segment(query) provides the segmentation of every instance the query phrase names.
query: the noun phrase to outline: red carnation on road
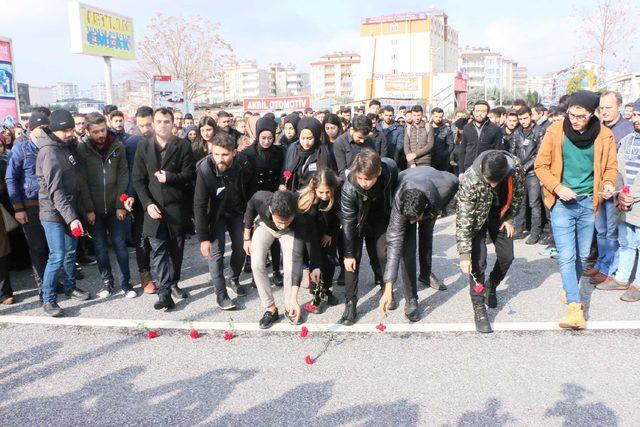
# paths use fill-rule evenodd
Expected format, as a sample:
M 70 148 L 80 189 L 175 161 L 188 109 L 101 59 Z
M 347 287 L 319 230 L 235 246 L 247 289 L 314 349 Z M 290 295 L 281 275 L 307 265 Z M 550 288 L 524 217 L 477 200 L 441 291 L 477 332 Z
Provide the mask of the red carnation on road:
M 199 338 L 199 332 L 195 329 L 191 329 L 189 333 L 189 335 L 192 339 L 196 339 Z
M 225 341 L 229 341 L 233 339 L 234 337 L 233 333 L 229 331 L 225 331 L 223 337 Z
M 382 332 L 384 332 L 386 330 L 386 326 L 382 323 L 379 323 L 376 327 L 376 329 Z
M 305 363 L 308 365 L 312 365 L 314 363 L 314 359 L 309 355 L 308 354 L 305 358 Z
M 306 338 L 308 335 L 309 331 L 307 327 L 305 326 L 304 325 L 301 329 L 300 333 L 300 337 L 302 338 Z
M 153 339 L 157 337 L 158 335 L 157 331 L 155 330 L 150 330 L 149 332 L 148 330 L 147 338 L 149 339 Z

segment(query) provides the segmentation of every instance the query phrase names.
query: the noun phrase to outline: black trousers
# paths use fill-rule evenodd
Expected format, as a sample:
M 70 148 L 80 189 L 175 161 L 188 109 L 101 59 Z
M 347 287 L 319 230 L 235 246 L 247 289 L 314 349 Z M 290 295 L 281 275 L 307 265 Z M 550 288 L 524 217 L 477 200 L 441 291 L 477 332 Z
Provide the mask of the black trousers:
M 362 249 L 363 239 L 366 245 L 368 254 L 370 259 L 375 259 L 379 268 L 379 277 L 382 277 L 382 268 L 384 268 L 386 257 L 386 234 L 387 224 L 381 223 L 379 224 L 368 224 L 363 231 L 362 235 L 358 236 L 354 239 L 355 251 L 354 256 L 356 260 L 356 268 L 355 272 L 350 272 L 345 270 L 345 292 L 347 300 L 357 296 L 358 279 Z
M 185 239 L 184 235 L 180 236 L 170 236 L 167 226 L 163 223 L 158 230 L 157 236 L 148 238 L 151 249 L 151 272 L 153 279 L 156 284 L 156 291 L 159 296 L 165 296 L 169 294 L 172 286 L 177 285 L 180 279 L 181 268 L 183 257 Z
M 333 235 L 332 238 L 331 244 L 326 247 L 321 247 L 321 262 L 322 260 L 321 271 L 323 286 L 326 289 L 330 289 L 333 283 L 333 278 L 335 273 L 336 265 L 339 261 L 337 251 L 338 244 L 337 235 Z
M 151 247 L 148 238 L 142 235 L 145 214 L 144 209 L 140 201 L 136 198 L 133 208 L 133 239 L 135 244 L 136 262 L 137 260 L 138 271 L 141 273 L 150 271 L 150 267 Z
M 489 276 L 489 281 L 496 286 L 503 280 L 514 258 L 514 252 L 513 239 L 507 236 L 505 229 L 500 230 L 499 211 L 492 209 L 485 225 L 473 238 L 472 243 L 471 263 L 472 265 L 472 277 L 469 277 L 471 302 L 474 304 L 484 304 L 484 295 L 475 291 L 473 276 L 480 283 L 489 286 L 485 281 L 485 273 L 487 265 L 487 254 L 486 237 L 487 233 L 494 244 L 497 260 Z
M 42 280 L 48 259 L 49 251 L 44 230 L 39 218 L 39 208 L 35 206 L 26 206 L 25 209 L 28 218 L 28 222 L 22 226 L 23 231 L 29 247 L 29 254 L 31 259 L 35 280 L 39 290 L 41 290 Z
M 9 272 L 9 268 L 6 255 L 5 257 L 0 257 L 0 297 L 13 297 L 13 291 L 10 280 Z
M 405 236 L 403 248 L 403 256 L 400 264 L 401 272 L 403 279 L 403 290 L 405 299 L 412 298 L 418 299 L 417 291 L 416 266 L 416 224 L 407 224 L 405 231 Z M 418 237 L 419 241 L 418 246 L 420 269 L 420 275 L 428 279 L 431 273 L 432 259 L 433 233 L 436 219 L 427 218 L 419 222 L 418 229 Z
M 243 233 L 244 227 L 242 214 L 221 214 L 214 228 L 214 240 L 211 241 L 212 247 L 212 256 L 208 263 L 208 265 L 214 287 L 217 295 L 222 296 L 226 296 L 226 287 L 224 273 L 225 233 L 228 231 L 231 242 L 232 253 L 230 259 L 230 265 L 232 272 L 231 279 L 238 279 L 241 273 L 245 260 L 246 255 L 243 248 Z
M 542 229 L 542 198 L 540 182 L 538 178 L 534 175 L 525 177 L 525 187 L 527 203 L 522 203 L 520 210 L 514 220 L 513 224 L 517 232 L 522 232 L 525 224 L 527 204 L 531 211 L 531 226 L 530 231 L 531 235 L 540 236 Z

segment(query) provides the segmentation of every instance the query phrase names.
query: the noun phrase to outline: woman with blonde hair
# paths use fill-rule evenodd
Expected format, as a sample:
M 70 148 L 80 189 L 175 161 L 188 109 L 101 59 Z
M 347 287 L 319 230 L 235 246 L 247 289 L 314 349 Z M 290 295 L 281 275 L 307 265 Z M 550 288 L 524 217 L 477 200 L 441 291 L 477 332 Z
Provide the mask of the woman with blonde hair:
M 321 283 L 317 284 L 311 289 L 314 296 L 312 304 L 316 309 L 311 311 L 317 314 L 321 312 L 320 306 L 323 300 L 329 305 L 333 306 L 338 304 L 338 300 L 333 294 L 331 290 L 336 265 L 338 265 L 337 250 L 339 231 L 339 221 L 338 217 L 339 207 L 339 188 L 340 182 L 335 172 L 327 168 L 322 168 L 311 177 L 308 184 L 299 191 L 298 209 L 316 225 L 320 239 L 321 253 Z

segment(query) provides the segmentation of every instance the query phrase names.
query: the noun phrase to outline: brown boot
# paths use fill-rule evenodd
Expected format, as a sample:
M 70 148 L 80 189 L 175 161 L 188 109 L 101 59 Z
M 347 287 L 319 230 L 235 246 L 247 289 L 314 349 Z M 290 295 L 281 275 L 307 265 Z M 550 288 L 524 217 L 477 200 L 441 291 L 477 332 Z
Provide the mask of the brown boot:
M 583 308 L 581 304 L 575 302 L 571 302 L 568 307 L 568 312 L 567 316 L 563 317 L 559 320 L 559 327 L 566 329 L 584 329 L 586 324 L 583 311 Z
M 590 277 L 592 277 L 596 275 L 601 272 L 596 268 L 592 267 L 586 267 L 583 272 L 583 276 Z
M 141 287 L 143 288 L 143 292 L 147 294 L 154 294 L 156 293 L 156 289 L 155 285 L 152 281 L 149 272 L 143 271 L 145 272 L 140 272 L 140 277 Z
M 613 277 L 611 276 L 606 275 L 600 272 L 595 275 L 596 276 L 591 277 L 589 283 L 593 285 L 597 285 L 601 283 L 603 283 L 609 280 L 613 280 Z
M 640 286 L 633 284 L 627 290 L 620 298 L 622 301 L 629 302 L 636 302 L 640 300 Z

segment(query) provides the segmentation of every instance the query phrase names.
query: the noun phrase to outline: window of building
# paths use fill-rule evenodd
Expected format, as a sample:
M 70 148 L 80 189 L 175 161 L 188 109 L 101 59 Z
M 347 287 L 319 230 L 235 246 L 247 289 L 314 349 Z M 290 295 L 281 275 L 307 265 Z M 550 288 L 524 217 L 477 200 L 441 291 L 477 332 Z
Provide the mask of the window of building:
M 391 24 L 391 32 L 397 32 L 398 30 L 398 24 L 394 23 L 395 24 Z

